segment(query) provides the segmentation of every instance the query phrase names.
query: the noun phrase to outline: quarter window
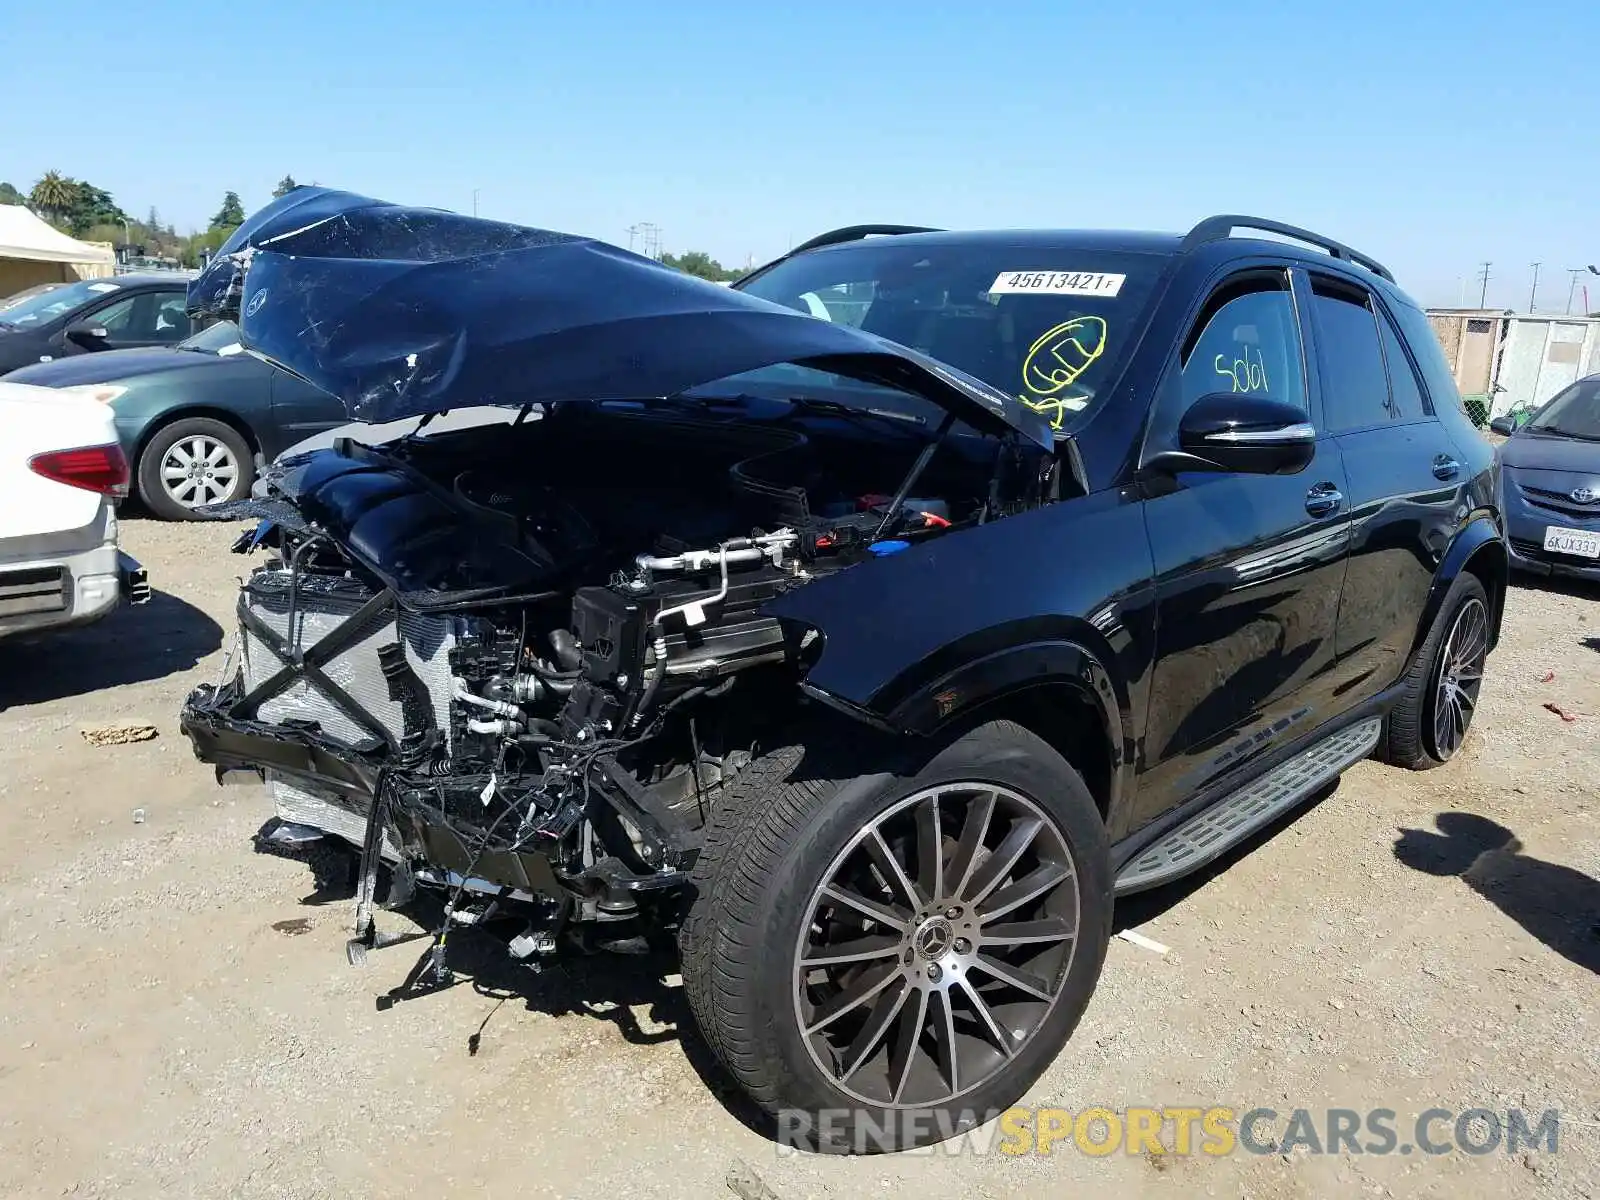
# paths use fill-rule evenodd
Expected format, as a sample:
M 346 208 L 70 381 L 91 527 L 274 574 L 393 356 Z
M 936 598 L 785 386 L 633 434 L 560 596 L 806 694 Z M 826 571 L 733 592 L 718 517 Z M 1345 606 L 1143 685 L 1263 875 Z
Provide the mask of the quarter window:
M 1407 420 L 1420 418 L 1426 414 L 1423 395 L 1412 365 L 1390 319 L 1380 315 L 1379 322 L 1390 390 L 1391 406 L 1397 419 Z

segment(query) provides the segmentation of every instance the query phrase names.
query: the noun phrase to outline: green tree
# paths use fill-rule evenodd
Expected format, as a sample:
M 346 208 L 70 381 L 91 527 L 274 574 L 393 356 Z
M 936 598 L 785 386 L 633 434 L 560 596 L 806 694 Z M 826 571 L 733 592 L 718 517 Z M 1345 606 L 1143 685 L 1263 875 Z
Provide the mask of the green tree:
M 665 265 L 694 276 L 716 282 L 730 280 L 738 277 L 739 272 L 726 268 L 704 251 L 687 251 L 683 255 L 663 254 L 660 261 Z
M 115 202 L 110 193 L 85 181 L 79 181 L 75 186 L 71 202 L 63 215 L 67 224 L 74 236 L 82 237 L 90 229 L 98 225 L 120 225 L 128 221 L 128 217 Z
M 244 223 L 245 215 L 241 201 L 237 193 L 231 190 L 226 193 L 222 206 L 210 223 L 211 229 L 215 230 L 221 228 L 232 229 Z
M 103 223 L 91 226 L 78 234 L 83 240 L 91 242 L 109 242 L 119 246 L 125 242 L 125 227 L 120 224 Z M 140 227 L 135 224 L 128 227 L 126 231 L 134 244 L 143 242 Z
M 278 184 L 272 194 L 274 198 L 280 198 L 303 186 L 297 183 L 291 175 L 286 175 Z
M 26 197 L 21 193 L 9 182 L 0 182 L 0 204 L 9 205 L 26 205 Z
M 200 266 L 203 256 L 214 255 L 233 230 L 229 227 L 215 226 L 202 233 L 196 233 L 183 240 L 181 245 L 175 248 L 176 254 L 186 267 L 194 268 Z
M 34 184 L 29 197 L 31 208 L 50 219 L 60 221 L 73 203 L 77 187 L 76 182 L 54 170 L 49 170 Z

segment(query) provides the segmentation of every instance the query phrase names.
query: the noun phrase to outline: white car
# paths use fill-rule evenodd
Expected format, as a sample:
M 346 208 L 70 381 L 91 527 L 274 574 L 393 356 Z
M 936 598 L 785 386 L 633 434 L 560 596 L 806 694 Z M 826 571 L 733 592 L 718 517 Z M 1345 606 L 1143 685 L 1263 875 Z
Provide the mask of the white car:
M 128 494 L 129 466 L 118 442 L 110 406 L 57 390 L 0 381 L 0 637 L 85 624 L 106 616 L 123 600 L 135 604 L 147 601 L 150 593 L 145 569 L 118 548 L 116 502 Z

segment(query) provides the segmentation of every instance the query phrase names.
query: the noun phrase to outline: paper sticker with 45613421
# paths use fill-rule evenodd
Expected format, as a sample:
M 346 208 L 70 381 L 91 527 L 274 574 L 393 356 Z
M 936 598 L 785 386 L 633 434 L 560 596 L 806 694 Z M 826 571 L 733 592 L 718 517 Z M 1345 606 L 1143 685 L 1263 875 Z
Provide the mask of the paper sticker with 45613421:
M 1079 411 L 1086 406 L 1088 399 L 1071 391 L 1072 386 L 1104 352 L 1107 339 L 1107 322 L 1097 315 L 1081 315 L 1052 327 L 1034 341 L 1023 360 L 1022 371 L 1025 394 L 1018 398 L 1026 407 L 1050 417 L 1051 428 L 1059 430 L 1063 427 L 1067 413 Z

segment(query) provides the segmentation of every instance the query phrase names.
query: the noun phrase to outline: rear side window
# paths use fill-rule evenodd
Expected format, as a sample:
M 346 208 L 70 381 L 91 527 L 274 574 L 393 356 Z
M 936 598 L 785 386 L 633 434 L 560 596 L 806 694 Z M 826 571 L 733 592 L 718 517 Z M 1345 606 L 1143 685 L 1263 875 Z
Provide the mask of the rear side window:
M 1298 325 L 1286 277 L 1280 273 L 1253 275 L 1227 283 L 1212 296 L 1186 342 L 1181 361 L 1182 401 L 1185 408 L 1204 395 L 1215 393 L 1250 393 L 1306 408 L 1305 380 Z
M 1324 422 L 1329 432 L 1337 433 L 1386 423 L 1399 416 L 1391 400 L 1377 318 L 1368 295 L 1363 290 L 1320 279 L 1313 282 L 1314 307 L 1323 398 Z
M 1379 323 L 1390 388 L 1391 405 L 1397 419 L 1408 420 L 1425 416 L 1424 398 L 1413 367 L 1390 320 L 1380 312 Z
M 1435 333 L 1422 310 L 1408 305 L 1394 305 L 1395 317 L 1420 370 L 1436 414 L 1462 411 L 1460 394 L 1448 361 Z M 1482 332 L 1490 332 L 1490 322 L 1484 321 Z M 1469 322 L 1469 328 L 1476 322 Z

